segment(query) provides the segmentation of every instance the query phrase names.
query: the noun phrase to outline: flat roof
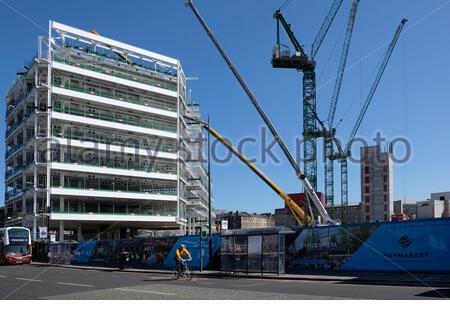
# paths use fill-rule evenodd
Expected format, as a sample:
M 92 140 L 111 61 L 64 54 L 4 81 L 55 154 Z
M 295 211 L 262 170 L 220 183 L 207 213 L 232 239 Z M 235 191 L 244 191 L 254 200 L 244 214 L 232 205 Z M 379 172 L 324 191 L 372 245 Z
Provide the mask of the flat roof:
M 147 50 L 115 40 L 99 35 L 76 28 L 54 21 L 49 21 L 49 26 L 50 30 L 55 30 L 62 34 L 66 33 L 73 36 L 90 40 L 95 43 L 96 42 L 100 44 L 105 44 L 115 48 L 116 49 L 121 49 L 127 52 L 136 54 L 141 55 L 148 58 L 157 60 L 164 63 L 164 62 L 173 66 L 177 66 L 179 62 L 177 59 L 163 55 Z

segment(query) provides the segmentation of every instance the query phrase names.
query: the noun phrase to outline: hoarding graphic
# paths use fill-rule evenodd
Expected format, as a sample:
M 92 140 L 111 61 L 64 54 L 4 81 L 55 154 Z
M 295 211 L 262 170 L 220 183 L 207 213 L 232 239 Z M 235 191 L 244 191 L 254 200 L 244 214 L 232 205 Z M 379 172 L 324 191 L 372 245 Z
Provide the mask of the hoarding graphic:
M 287 248 L 286 268 L 288 272 L 298 272 L 309 269 L 316 270 L 350 270 L 373 271 L 450 271 L 450 219 L 436 219 L 386 223 L 376 223 L 342 226 L 333 226 L 298 229 L 296 236 L 289 244 Z

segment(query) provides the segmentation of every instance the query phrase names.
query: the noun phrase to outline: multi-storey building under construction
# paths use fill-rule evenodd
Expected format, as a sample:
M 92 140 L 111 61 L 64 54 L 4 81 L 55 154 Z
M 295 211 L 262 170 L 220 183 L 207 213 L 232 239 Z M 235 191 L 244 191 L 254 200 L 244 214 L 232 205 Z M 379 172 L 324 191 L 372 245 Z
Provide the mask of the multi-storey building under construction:
M 50 20 L 48 36 L 39 37 L 37 57 L 19 75 L 6 96 L 5 213 L 7 226 L 22 225 L 31 229 L 36 238 L 39 226 L 49 226 L 50 230 L 58 235 L 58 240 L 66 239 L 111 238 L 125 237 L 126 230 L 145 229 L 167 229 L 194 232 L 196 221 L 207 221 L 207 178 L 202 160 L 201 144 L 202 130 L 197 124 L 188 122 L 183 116 L 196 114 L 196 106 L 186 101 L 186 78 L 178 60 L 100 36 L 95 32 L 87 32 Z

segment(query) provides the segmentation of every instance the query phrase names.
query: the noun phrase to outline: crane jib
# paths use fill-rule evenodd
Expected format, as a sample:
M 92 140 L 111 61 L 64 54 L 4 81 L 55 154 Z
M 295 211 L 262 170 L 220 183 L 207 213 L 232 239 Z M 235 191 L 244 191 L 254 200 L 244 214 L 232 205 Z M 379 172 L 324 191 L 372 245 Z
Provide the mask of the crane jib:
M 358 117 L 354 127 L 348 140 L 344 151 L 348 153 L 350 150 L 352 142 L 361 124 L 365 114 L 366 113 L 374 95 L 388 63 L 397 43 L 401 33 L 405 24 L 408 20 L 404 18 L 400 23 L 395 32 L 393 39 L 392 39 L 384 56 L 381 64 L 377 74 L 372 85 L 368 95 Z
M 305 187 L 305 191 L 312 199 L 325 223 L 331 223 L 333 222 L 308 180 L 306 179 L 297 163 L 282 139 L 266 114 L 245 82 L 220 44 L 211 31 L 195 6 L 192 0 L 187 0 L 189 1 L 185 4 L 190 7 L 196 17 L 214 44 L 245 92 L 255 108 L 262 118 L 274 137 L 293 168 L 298 178 L 301 179 Z

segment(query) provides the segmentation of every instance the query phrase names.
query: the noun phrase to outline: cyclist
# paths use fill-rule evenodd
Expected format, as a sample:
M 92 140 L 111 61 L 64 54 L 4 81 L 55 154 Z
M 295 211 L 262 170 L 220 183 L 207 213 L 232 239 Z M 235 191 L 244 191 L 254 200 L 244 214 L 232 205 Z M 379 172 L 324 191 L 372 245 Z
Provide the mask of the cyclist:
M 174 256 L 174 257 L 176 264 L 177 270 L 181 273 L 183 273 L 185 270 L 186 263 L 183 261 L 183 256 L 187 256 L 190 262 L 192 259 L 191 255 L 189 252 L 186 248 L 184 244 L 181 244 L 176 250 Z

